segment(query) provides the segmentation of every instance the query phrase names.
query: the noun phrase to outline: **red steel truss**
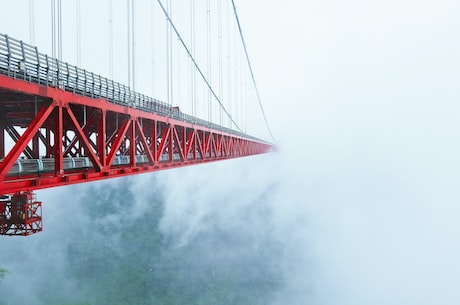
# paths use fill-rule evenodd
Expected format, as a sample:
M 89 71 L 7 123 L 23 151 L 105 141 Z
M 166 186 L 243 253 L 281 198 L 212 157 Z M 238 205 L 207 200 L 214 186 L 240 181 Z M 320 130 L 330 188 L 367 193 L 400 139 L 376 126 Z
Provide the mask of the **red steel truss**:
M 264 153 L 271 149 L 271 144 L 238 134 L 233 134 L 169 117 L 109 102 L 105 99 L 87 97 L 53 87 L 49 87 L 6 76 L 0 74 L 0 194 L 7 194 L 123 176 L 232 158 Z
M 121 84 L 39 53 L 37 48 L 0 33 L 0 235 L 20 235 L 25 236 L 42 231 L 41 202 L 36 201 L 33 190 L 111 178 L 263 153 L 271 149 L 271 144 L 250 136 L 183 113 L 177 108 L 140 94 Z

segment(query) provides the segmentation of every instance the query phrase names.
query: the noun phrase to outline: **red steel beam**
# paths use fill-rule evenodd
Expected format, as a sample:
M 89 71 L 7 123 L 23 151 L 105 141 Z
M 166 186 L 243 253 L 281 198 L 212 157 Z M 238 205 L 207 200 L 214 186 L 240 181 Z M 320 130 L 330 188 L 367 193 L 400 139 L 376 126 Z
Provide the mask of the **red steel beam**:
M 3 105 L 12 107 L 7 100 L 7 95 L 2 101 L 2 93 L 24 98 L 23 103 L 14 104 L 17 109 L 11 113 L 21 113 L 22 115 L 3 116 L 3 120 L 0 125 L 0 158 L 4 157 L 0 162 L 0 194 L 7 194 L 98 180 L 191 165 L 267 152 L 272 148 L 270 144 L 172 118 L 111 103 L 106 100 L 87 97 L 51 87 L 47 87 L 0 75 L 0 116 Z M 37 170 L 28 171 L 20 168 L 20 164 L 34 164 L 37 163 Z M 4 131 L 10 125 L 19 135 L 9 136 Z M 53 168 L 45 168 L 42 163 L 49 160 Z M 28 105 L 38 98 L 39 108 Z M 13 142 L 11 149 L 7 149 L 7 142 Z M 86 121 L 87 108 L 91 113 Z M 78 162 L 79 166 L 71 167 Z
M 140 142 L 142 143 L 144 150 L 145 153 L 148 159 L 150 164 L 152 165 L 155 163 L 154 158 L 148 144 L 145 136 L 141 127 L 141 126 L 137 120 L 135 121 L 139 134 Z
M 5 137 L 4 135 L 5 131 L 4 126 L 1 121 L 0 124 L 0 159 L 3 159 L 5 155 Z

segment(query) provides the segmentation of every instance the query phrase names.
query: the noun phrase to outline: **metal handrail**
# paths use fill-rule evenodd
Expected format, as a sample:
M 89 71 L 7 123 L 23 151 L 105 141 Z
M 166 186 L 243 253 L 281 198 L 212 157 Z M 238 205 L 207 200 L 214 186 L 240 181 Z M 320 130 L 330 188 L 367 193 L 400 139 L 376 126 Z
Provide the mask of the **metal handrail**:
M 94 98 L 103 98 L 112 103 L 138 109 L 146 112 L 155 113 L 193 124 L 210 128 L 234 135 L 260 142 L 267 143 L 267 142 L 258 138 L 181 112 L 177 107 L 173 107 L 161 101 L 133 91 L 129 87 L 114 81 L 59 60 L 38 52 L 37 47 L 29 45 L 20 40 L 12 38 L 5 34 L 0 34 L 0 73 L 16 79 L 20 79 L 41 85 L 54 87 L 77 94 Z

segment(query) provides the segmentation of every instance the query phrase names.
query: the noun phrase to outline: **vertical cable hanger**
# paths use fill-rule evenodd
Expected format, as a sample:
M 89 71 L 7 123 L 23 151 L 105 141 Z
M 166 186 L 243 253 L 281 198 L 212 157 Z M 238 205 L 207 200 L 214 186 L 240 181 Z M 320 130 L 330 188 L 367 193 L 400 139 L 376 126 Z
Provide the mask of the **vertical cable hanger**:
M 61 63 L 62 59 L 62 1 L 60 0 L 58 0 L 58 4 L 57 8 L 58 12 L 58 58 Z
M 131 6 L 130 4 L 130 0 L 127 0 L 127 51 L 128 61 L 127 59 L 128 65 L 128 87 L 132 89 L 131 82 L 131 37 L 131 33 L 130 26 L 131 28 L 130 15 L 131 17 L 130 10 Z
M 135 90 L 135 36 L 134 8 L 135 10 L 134 4 L 134 0 L 127 0 L 127 42 L 128 64 L 128 85 L 131 90 Z
M 81 65 L 81 0 L 76 0 L 76 39 L 77 45 L 76 50 L 77 48 L 77 66 L 80 67 Z M 83 120 L 85 126 L 87 122 L 87 110 L 86 106 L 83 106 Z
M 52 54 L 52 58 L 56 58 L 60 61 L 62 61 L 62 6 L 61 0 L 51 0 L 51 18 Z
M 244 52 L 249 69 L 254 88 L 256 93 L 259 104 L 260 109 L 262 113 L 266 126 L 271 138 L 274 142 L 276 142 L 269 125 L 264 109 L 258 89 L 255 79 L 255 78 L 246 45 L 243 35 L 242 30 L 234 0 L 231 0 L 233 10 L 238 29 Z
M 34 0 L 29 0 L 29 37 L 30 43 L 31 45 L 35 45 L 35 17 Z M 35 115 L 37 115 L 38 109 L 38 104 L 37 106 L 38 101 L 38 97 L 34 96 Z
M 136 47 L 135 40 L 135 4 L 134 0 L 131 0 L 131 29 L 132 49 L 132 86 L 134 92 L 135 90 L 135 45 Z
M 245 111 L 246 107 L 245 92 L 245 77 L 243 60 L 241 56 L 238 58 L 240 59 L 239 63 L 239 67 L 240 93 L 239 102 L 240 102 L 239 106 L 240 112 L 240 118 L 244 129 L 242 130 L 246 133 L 247 126 L 246 123 L 246 115 Z
M 155 4 L 154 1 L 150 1 L 151 5 L 150 12 L 151 10 L 151 62 L 151 84 L 152 96 L 155 96 L 156 92 L 155 91 L 155 80 L 156 82 L 155 75 L 155 47 L 156 49 L 155 40 L 155 19 L 154 12 L 155 12 L 154 8 Z
M 170 90 L 169 97 L 170 98 L 169 103 L 171 107 L 173 105 L 174 95 L 174 91 L 173 90 L 174 86 L 173 59 L 173 53 L 172 34 L 172 30 L 170 24 L 168 24 L 168 30 L 169 28 L 168 34 L 168 38 L 169 64 L 169 85 L 170 83 L 169 90 Z M 172 4 L 172 0 L 168 0 L 168 4 L 169 6 L 168 10 L 171 17 L 173 16 Z
M 109 73 L 110 79 L 114 80 L 113 79 L 113 59 L 114 55 L 113 48 L 113 22 L 113 0 L 109 0 Z M 79 1 L 81 0 L 76 0 Z
M 195 118 L 197 116 L 196 101 L 196 70 L 194 65 L 193 62 L 190 62 L 191 82 L 191 88 L 192 110 L 192 114 Z M 195 32 L 195 0 L 191 0 L 190 17 L 190 24 L 191 46 L 191 53 L 194 58 L 195 55 L 195 41 L 196 37 Z
M 233 99 L 232 101 L 234 109 L 235 119 L 238 123 L 240 123 L 238 102 L 239 100 L 239 93 L 238 74 L 237 76 L 238 70 L 238 58 L 237 45 L 233 42 L 232 55 L 232 73 L 233 95 Z M 235 42 L 235 38 L 232 41 Z
M 76 0 L 76 42 L 77 48 L 76 46 L 77 52 L 77 66 L 81 67 L 81 4 L 80 0 Z
M 227 100 L 229 112 L 232 113 L 232 67 L 231 62 L 232 38 L 230 28 L 230 21 L 229 4 L 227 0 L 226 18 L 227 38 L 227 51 L 226 49 L 227 57 L 227 63 L 226 67 L 227 71 Z M 230 119 L 228 121 L 228 126 L 231 130 L 232 128 L 232 123 Z
M 166 9 L 161 0 L 156 0 L 171 27 L 171 29 L 176 35 L 187 54 L 189 58 L 194 64 L 196 71 L 206 85 L 208 89 L 212 94 L 215 100 L 222 108 L 225 113 L 231 120 L 237 130 L 242 131 L 237 124 L 233 119 L 231 115 L 224 106 L 222 102 L 213 89 L 210 84 L 210 83 L 201 69 L 197 63 L 196 59 L 192 55 L 189 48 L 188 48 L 178 30 L 174 24 Z
M 244 73 L 243 83 L 244 81 L 243 92 L 244 96 L 243 97 L 244 109 L 243 109 L 245 124 L 245 133 L 248 133 L 249 128 L 250 129 L 249 123 L 250 112 L 249 114 L 250 109 L 249 104 L 250 103 L 248 85 L 248 80 L 247 73 Z
M 219 92 L 219 96 L 223 96 L 223 80 L 222 76 L 223 64 L 223 53 L 222 38 L 223 40 L 222 33 L 222 0 L 218 0 L 218 72 Z M 223 123 L 223 115 L 222 108 L 219 108 L 219 124 L 222 125 Z
M 35 45 L 35 17 L 34 0 L 29 0 L 29 37 L 30 43 L 31 45 Z
M 170 66 L 170 26 L 167 18 L 166 20 L 166 72 L 167 80 L 166 84 L 167 88 L 167 104 L 170 105 L 171 103 L 171 97 L 170 86 L 171 88 L 170 79 L 170 73 L 171 75 Z M 167 0 L 166 3 L 166 7 L 167 13 L 171 15 L 170 8 L 169 0 Z
M 51 5 L 51 32 L 52 54 L 52 58 L 56 58 L 56 24 L 55 20 L 56 14 L 55 1 L 57 0 L 52 0 L 50 1 Z
M 212 85 L 211 60 L 211 17 L 210 12 L 211 14 L 210 0 L 206 0 L 206 30 L 207 36 L 206 34 L 207 50 L 207 77 L 209 80 L 211 85 Z M 211 92 L 208 91 L 208 121 L 212 123 L 212 99 Z
M 182 94 L 182 73 L 181 68 L 182 70 L 181 50 L 179 47 L 180 46 L 180 42 L 179 41 L 175 39 L 175 44 L 174 42 L 175 50 L 175 57 L 173 57 L 173 60 L 175 64 L 175 71 L 174 76 L 175 74 L 176 79 L 174 83 L 176 87 L 176 90 L 174 96 L 175 96 L 175 100 L 174 102 L 175 106 L 181 107 L 183 99 Z M 171 34 L 172 36 L 172 31 Z

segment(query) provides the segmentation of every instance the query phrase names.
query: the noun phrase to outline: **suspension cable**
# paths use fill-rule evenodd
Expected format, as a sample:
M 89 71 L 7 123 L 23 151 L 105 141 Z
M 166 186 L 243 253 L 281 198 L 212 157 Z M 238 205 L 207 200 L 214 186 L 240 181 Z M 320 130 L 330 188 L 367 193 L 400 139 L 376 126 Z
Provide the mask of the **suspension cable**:
M 113 59 L 114 55 L 113 38 L 114 38 L 113 31 L 113 0 L 109 0 L 109 74 L 111 79 L 113 79 Z M 81 0 L 76 0 L 79 1 Z
M 56 24 L 55 20 L 56 14 L 55 4 L 55 0 L 51 0 L 51 33 L 52 51 L 52 57 L 55 58 L 56 58 Z
M 207 55 L 207 76 L 209 79 L 210 83 L 212 82 L 211 57 L 211 15 L 210 0 L 206 0 L 206 33 Z M 208 121 L 212 122 L 212 97 L 210 92 L 208 92 Z
M 222 65 L 223 67 L 222 58 L 223 51 L 222 48 L 222 0 L 218 0 L 218 54 L 218 73 L 219 91 L 219 95 L 222 96 L 223 94 L 223 89 L 222 70 Z M 222 125 L 223 123 L 223 119 L 222 110 L 223 109 L 219 108 L 219 124 Z
M 168 46 L 169 56 L 169 75 L 170 81 L 169 79 L 170 85 L 169 89 L 170 91 L 170 106 L 173 106 L 175 97 L 174 92 L 174 76 L 175 74 L 173 68 L 174 68 L 173 63 L 173 49 L 172 32 L 170 27 L 167 28 L 169 28 L 168 35 Z M 172 4 L 173 0 L 167 0 L 168 6 L 167 11 L 172 18 L 173 14 L 173 9 Z
M 226 10 L 226 31 L 228 32 L 227 39 L 227 47 L 226 51 L 227 57 L 227 62 L 226 66 L 227 72 L 227 105 L 229 109 L 230 112 L 232 112 L 232 78 L 232 59 L 231 54 L 233 42 L 232 44 L 232 32 L 229 32 L 230 27 L 230 20 L 231 18 L 229 12 L 230 11 L 229 6 L 229 2 L 226 2 L 227 5 Z M 229 120 L 228 124 L 231 125 L 231 123 Z
M 170 25 L 167 17 L 166 19 L 166 68 L 167 84 L 166 82 L 167 96 L 167 104 L 171 106 L 171 61 L 170 57 L 171 53 L 170 48 L 171 48 L 170 39 Z M 166 0 L 166 6 L 168 11 L 170 11 L 170 0 Z
M 61 0 L 58 0 L 58 7 L 57 5 L 58 13 L 58 57 L 59 61 L 62 61 L 62 4 Z
M 131 29 L 132 49 L 132 87 L 134 92 L 136 87 L 135 76 L 136 69 L 135 54 L 136 45 L 135 42 L 135 17 L 134 19 L 135 13 L 135 1 L 131 0 Z
M 261 111 L 263 115 L 264 120 L 269 133 L 273 141 L 276 142 L 269 125 L 263 106 L 258 89 L 255 79 L 251 63 L 249 57 L 245 41 L 243 35 L 242 30 L 237 12 L 236 6 L 234 0 L 231 0 L 233 8 L 233 10 L 237 24 L 240 36 L 243 46 L 245 53 L 246 58 L 249 68 L 252 80 L 256 93 Z
M 35 45 L 35 15 L 34 0 L 29 0 L 29 38 L 31 45 Z
M 195 59 L 192 55 L 177 29 L 171 19 L 168 13 L 162 3 L 161 0 L 157 0 L 157 1 L 166 17 L 169 23 L 176 34 L 178 38 L 194 65 L 196 69 L 211 92 L 214 97 L 235 126 L 237 130 L 242 132 L 238 125 L 233 119 L 230 114 L 225 108 L 221 101 L 218 97 L 208 81 L 202 71 L 199 67 Z
M 155 18 L 154 14 L 155 14 L 154 6 L 154 2 L 152 0 L 151 3 L 151 9 L 150 7 L 151 13 L 151 72 L 152 70 L 151 79 L 151 84 L 152 96 L 155 96 L 156 92 L 155 91 L 155 79 L 156 81 L 155 72 L 156 65 L 155 60 L 156 53 L 155 36 L 156 38 L 155 31 L 156 28 L 155 23 Z
M 190 5 L 190 32 L 191 48 L 192 56 L 195 56 L 195 0 L 191 0 Z M 190 61 L 191 84 L 190 82 L 191 88 L 192 114 L 195 118 L 196 116 L 196 90 L 195 86 L 196 80 L 196 73 L 195 68 L 192 61 L 191 63 Z
M 77 0 L 76 3 L 76 40 L 77 62 L 77 66 L 80 67 L 81 65 L 81 5 L 80 0 Z
M 127 0 L 127 42 L 128 70 L 128 87 L 132 89 L 131 82 L 131 47 L 130 43 L 131 39 L 131 28 L 130 30 L 131 25 L 130 18 L 131 18 L 130 11 L 131 4 L 130 6 L 130 0 Z

